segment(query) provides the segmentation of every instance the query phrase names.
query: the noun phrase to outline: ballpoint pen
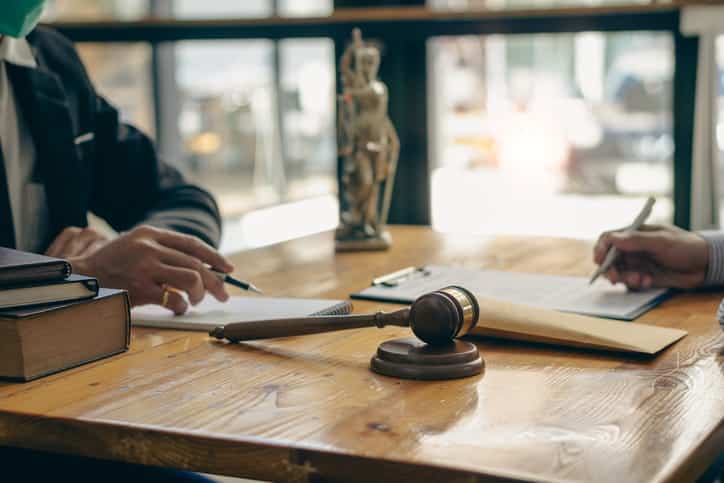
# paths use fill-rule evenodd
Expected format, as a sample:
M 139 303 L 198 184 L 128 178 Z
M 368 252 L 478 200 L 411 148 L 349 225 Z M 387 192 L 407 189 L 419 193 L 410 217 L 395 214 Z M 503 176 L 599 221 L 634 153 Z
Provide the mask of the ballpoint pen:
M 252 283 L 237 279 L 225 273 L 212 269 L 211 270 L 218 278 L 224 282 L 229 284 L 240 288 L 244 290 L 251 291 L 261 294 L 263 293 L 260 289 L 253 285 Z
M 654 197 L 649 197 L 641 211 L 630 226 L 623 230 L 624 233 L 629 233 L 639 230 L 650 214 L 653 206 L 656 201 Z M 589 285 L 593 284 L 599 276 L 609 270 L 613 264 L 615 262 L 619 252 L 617 248 L 612 245 L 607 252 L 604 260 L 592 276 L 589 282 Z

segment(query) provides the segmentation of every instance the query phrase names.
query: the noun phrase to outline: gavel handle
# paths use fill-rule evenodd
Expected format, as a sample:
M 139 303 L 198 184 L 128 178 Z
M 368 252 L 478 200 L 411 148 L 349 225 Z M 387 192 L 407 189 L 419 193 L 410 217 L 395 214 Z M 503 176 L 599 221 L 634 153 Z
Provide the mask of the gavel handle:
M 409 307 L 395 312 L 389 313 L 379 312 L 375 314 L 357 315 L 315 316 L 296 318 L 278 319 L 231 323 L 225 326 L 216 328 L 209 332 L 210 336 L 220 339 L 226 338 L 233 342 L 238 341 L 295 336 L 376 326 L 381 328 L 388 325 L 401 326 L 405 327 L 409 325 Z

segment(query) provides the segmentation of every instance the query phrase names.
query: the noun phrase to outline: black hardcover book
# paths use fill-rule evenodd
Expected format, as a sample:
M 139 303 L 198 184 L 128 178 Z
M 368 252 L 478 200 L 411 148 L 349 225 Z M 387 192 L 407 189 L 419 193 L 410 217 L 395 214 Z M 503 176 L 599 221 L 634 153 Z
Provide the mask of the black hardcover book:
M 2 316 L 2 310 L 32 306 L 72 302 L 96 297 L 99 290 L 99 284 L 96 279 L 79 275 L 70 275 L 68 278 L 56 281 L 0 287 L 0 316 Z
M 72 269 L 70 264 L 66 260 L 0 247 L 0 287 L 62 280 L 68 277 L 71 273 Z

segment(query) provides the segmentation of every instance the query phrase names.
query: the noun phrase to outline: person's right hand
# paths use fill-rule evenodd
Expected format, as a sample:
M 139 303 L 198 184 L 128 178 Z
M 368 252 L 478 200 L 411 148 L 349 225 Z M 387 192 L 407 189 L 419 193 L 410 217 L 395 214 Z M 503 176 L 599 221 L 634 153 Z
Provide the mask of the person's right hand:
M 654 287 L 671 288 L 692 288 L 702 285 L 705 280 L 709 259 L 707 242 L 699 235 L 673 226 L 645 225 L 638 231 L 628 233 L 623 230 L 614 230 L 601 235 L 594 249 L 594 262 L 600 266 L 610 246 L 615 246 L 619 251 L 618 260 L 604 275 L 613 283 L 624 283 L 629 289 L 638 290 Z
M 195 237 L 168 230 L 147 226 L 140 226 L 106 243 L 96 250 L 81 256 L 68 258 L 76 272 L 97 277 L 103 287 L 128 289 L 131 305 L 162 304 L 164 292 L 169 286 L 166 307 L 178 315 L 187 311 L 188 305 L 181 292 L 185 292 L 192 305 L 201 301 L 207 291 L 220 301 L 226 301 L 229 297 L 222 281 L 208 267 L 227 273 L 233 271 L 233 265 L 214 249 Z

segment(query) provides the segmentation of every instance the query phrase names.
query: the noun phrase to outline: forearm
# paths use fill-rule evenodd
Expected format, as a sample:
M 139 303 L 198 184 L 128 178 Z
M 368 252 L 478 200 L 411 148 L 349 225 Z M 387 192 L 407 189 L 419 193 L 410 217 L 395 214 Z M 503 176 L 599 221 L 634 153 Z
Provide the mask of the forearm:
M 203 190 L 196 187 L 187 185 L 165 191 L 161 200 L 139 224 L 144 224 L 167 229 L 198 237 L 211 246 L 218 247 L 221 236 L 221 221 L 217 207 L 212 197 Z
M 708 263 L 704 285 L 707 286 L 720 286 L 724 285 L 724 232 L 716 231 L 703 231 L 698 233 L 704 238 L 707 243 L 708 251 Z

